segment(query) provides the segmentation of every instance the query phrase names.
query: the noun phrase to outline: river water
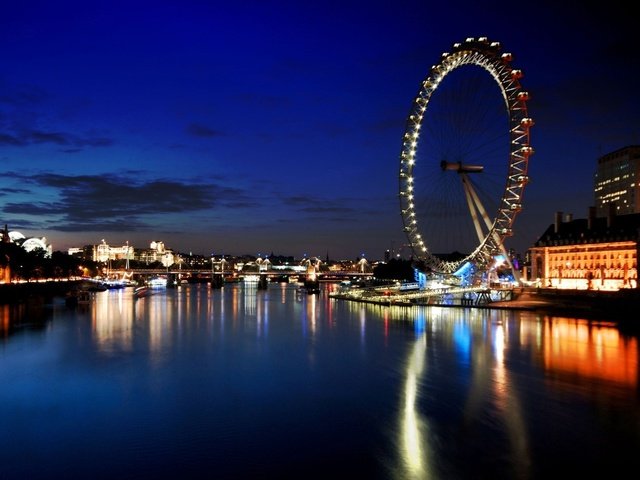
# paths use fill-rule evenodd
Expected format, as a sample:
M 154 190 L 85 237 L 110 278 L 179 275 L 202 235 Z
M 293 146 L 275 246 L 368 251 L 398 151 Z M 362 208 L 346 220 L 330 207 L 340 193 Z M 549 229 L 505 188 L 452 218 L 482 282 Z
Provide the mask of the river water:
M 203 478 L 516 479 L 622 477 L 627 470 L 637 474 L 640 463 L 640 406 L 638 337 L 621 334 L 614 325 L 571 318 L 553 318 L 531 312 L 465 308 L 379 306 L 329 298 L 329 284 L 317 295 L 302 294 L 293 284 L 270 284 L 267 291 L 240 284 L 212 290 L 208 285 L 189 285 L 134 300 L 131 288 L 96 293 L 92 304 L 69 308 L 60 298 L 34 305 L 0 306 L 0 479 Z

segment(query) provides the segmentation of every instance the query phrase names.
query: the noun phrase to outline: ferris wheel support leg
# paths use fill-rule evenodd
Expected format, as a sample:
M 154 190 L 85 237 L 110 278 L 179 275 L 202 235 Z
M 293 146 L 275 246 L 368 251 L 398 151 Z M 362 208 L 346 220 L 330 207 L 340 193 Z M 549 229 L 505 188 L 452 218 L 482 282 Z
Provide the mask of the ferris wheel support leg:
M 490 232 L 492 229 L 492 223 L 487 213 L 473 187 L 464 174 L 462 174 L 463 178 L 463 183 L 465 187 L 465 195 L 470 195 L 476 208 L 480 211 L 482 218 Z M 499 248 L 512 272 L 517 283 L 520 283 L 520 276 L 514 267 L 503 243 L 499 236 L 494 230 L 492 233 L 493 240 Z M 476 231 L 478 230 L 478 226 L 476 224 Z
M 474 206 L 473 195 L 473 190 L 468 179 L 466 174 L 462 173 L 461 177 L 464 189 L 466 199 L 473 222 L 479 242 L 482 242 L 484 238 L 481 225 L 478 216 L 478 209 Z
M 471 197 L 476 207 L 480 213 L 488 230 L 491 231 L 492 227 L 492 223 L 487 213 L 480 200 L 471 183 L 467 181 L 465 183 Z

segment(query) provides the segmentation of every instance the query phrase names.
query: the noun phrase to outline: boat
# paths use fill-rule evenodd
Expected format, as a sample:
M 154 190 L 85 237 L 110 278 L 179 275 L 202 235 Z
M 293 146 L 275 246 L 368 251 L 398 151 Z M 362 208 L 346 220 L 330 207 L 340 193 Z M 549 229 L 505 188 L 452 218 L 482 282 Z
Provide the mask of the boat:
M 404 282 L 399 285 L 398 290 L 401 291 L 411 291 L 420 290 L 420 286 L 418 282 Z
M 104 286 L 108 289 L 110 290 L 115 289 L 121 289 L 125 288 L 126 284 L 127 283 L 123 280 L 115 279 L 109 279 L 104 282 Z
M 167 279 L 166 277 L 158 276 L 159 277 L 154 277 L 150 279 L 147 283 L 150 288 L 159 288 L 166 287 L 167 285 Z
M 91 303 L 91 293 L 87 290 L 81 289 L 73 290 L 67 293 L 65 297 L 65 302 L 67 306 L 72 307 L 82 305 L 87 305 Z
M 136 299 L 145 297 L 151 294 L 151 288 L 145 285 L 137 287 L 134 290 L 134 298 L 137 298 Z
M 101 282 L 91 282 L 91 283 L 86 289 L 87 291 L 92 292 L 99 292 L 106 291 L 107 287 Z

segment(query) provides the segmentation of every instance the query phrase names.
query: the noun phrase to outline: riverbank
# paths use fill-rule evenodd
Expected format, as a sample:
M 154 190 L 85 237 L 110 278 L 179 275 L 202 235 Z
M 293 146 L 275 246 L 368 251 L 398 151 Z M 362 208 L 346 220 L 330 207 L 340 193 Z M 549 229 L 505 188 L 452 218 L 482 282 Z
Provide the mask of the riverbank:
M 83 281 L 79 280 L 71 280 L 62 279 L 42 282 L 7 283 L 0 284 L 0 304 L 12 304 L 24 302 L 34 298 L 52 298 L 58 296 L 63 296 L 69 291 L 77 287 Z
M 640 319 L 638 313 L 640 309 L 640 290 L 634 289 L 628 289 L 616 291 L 564 290 L 560 289 L 524 289 L 514 292 L 513 300 L 491 303 L 488 307 L 534 310 L 545 314 L 557 316 L 579 316 L 589 320 L 598 320 L 614 322 L 624 329 L 640 332 Z
M 514 290 L 513 299 L 505 301 L 491 303 L 490 306 L 505 306 L 513 308 L 524 308 L 537 310 L 542 309 L 553 309 L 557 311 L 570 311 L 596 315 L 635 316 L 640 305 L 640 290 L 601 291 L 579 290 L 543 289 L 526 288 L 518 290 Z

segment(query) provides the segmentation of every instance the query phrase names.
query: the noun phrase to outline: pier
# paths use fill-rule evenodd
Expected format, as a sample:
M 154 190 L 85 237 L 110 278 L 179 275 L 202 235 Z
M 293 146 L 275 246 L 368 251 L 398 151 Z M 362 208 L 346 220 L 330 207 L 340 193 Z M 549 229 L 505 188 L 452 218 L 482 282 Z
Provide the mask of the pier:
M 547 289 L 523 287 L 486 289 L 474 288 L 458 288 L 423 290 L 415 292 L 402 292 L 383 287 L 342 289 L 329 294 L 331 298 L 390 306 L 432 306 L 466 308 L 478 308 L 528 310 L 551 316 L 579 316 L 588 320 L 597 320 L 614 322 L 622 329 L 635 332 L 640 331 L 640 321 L 637 317 L 637 310 L 640 305 L 640 289 L 630 289 L 615 291 L 571 290 Z

